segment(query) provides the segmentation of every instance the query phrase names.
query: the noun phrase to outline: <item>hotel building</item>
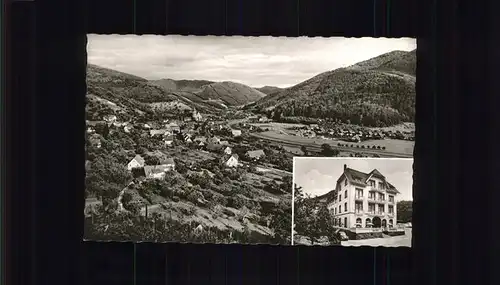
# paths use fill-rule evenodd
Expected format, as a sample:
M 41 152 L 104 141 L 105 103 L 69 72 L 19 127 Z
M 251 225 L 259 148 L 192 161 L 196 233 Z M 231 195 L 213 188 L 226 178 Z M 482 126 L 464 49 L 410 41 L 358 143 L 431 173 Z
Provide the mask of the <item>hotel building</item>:
M 391 228 L 396 225 L 397 217 L 397 204 L 396 197 L 400 192 L 391 184 L 386 179 L 378 170 L 374 169 L 369 173 L 365 173 L 349 168 L 344 164 L 344 171 L 337 181 L 335 190 L 334 190 L 322 196 L 328 197 L 328 208 L 333 216 L 335 225 L 344 228 Z

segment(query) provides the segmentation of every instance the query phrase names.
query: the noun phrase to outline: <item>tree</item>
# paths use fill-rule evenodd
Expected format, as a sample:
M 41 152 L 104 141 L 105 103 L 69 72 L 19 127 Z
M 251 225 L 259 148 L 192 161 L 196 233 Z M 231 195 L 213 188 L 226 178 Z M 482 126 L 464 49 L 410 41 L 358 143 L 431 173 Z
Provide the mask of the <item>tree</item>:
M 411 201 L 399 201 L 397 204 L 397 215 L 398 221 L 400 221 L 404 223 L 408 222 L 412 222 L 412 208 L 413 202 Z
M 308 153 L 306 146 L 302 145 L 304 146 L 301 146 L 301 150 L 303 153 L 305 157 L 306 155 L 307 157 Z
M 306 236 L 310 241 L 312 245 L 319 239 L 321 235 L 321 231 L 319 226 L 316 222 L 316 215 L 318 207 L 317 201 L 306 196 L 302 191 L 302 187 L 294 185 L 294 193 L 295 199 L 294 203 L 295 215 L 294 214 L 295 229 L 297 233 Z
M 126 168 L 126 167 L 118 163 L 110 156 L 106 156 L 104 157 L 98 157 L 93 163 L 86 176 L 86 188 L 91 193 L 95 193 L 100 197 L 112 199 L 118 197 L 119 192 L 131 181 L 132 177 Z
M 101 135 L 106 139 L 108 138 L 109 132 L 110 132 L 109 127 L 106 123 L 99 123 L 95 125 L 94 128 L 96 132 L 97 133 Z
M 157 156 L 145 155 L 144 159 L 147 166 L 148 165 L 159 165 L 161 161 L 160 160 Z
M 325 143 L 321 145 L 321 154 L 324 156 L 337 156 L 340 152 L 340 151 L 336 149 L 332 149 L 332 148 L 329 144 Z

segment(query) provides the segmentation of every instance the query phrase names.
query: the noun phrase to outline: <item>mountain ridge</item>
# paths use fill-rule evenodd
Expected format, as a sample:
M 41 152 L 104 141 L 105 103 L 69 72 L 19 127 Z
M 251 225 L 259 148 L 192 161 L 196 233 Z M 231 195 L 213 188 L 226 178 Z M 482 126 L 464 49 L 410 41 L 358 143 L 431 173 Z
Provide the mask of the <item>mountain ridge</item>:
M 311 78 L 277 93 L 271 94 L 254 103 L 247 105 L 246 109 L 260 113 L 265 113 L 277 120 L 281 120 L 285 117 L 330 118 L 344 122 L 369 126 L 388 126 L 407 121 L 413 121 L 415 112 L 416 50 L 408 52 L 402 51 L 394 51 L 345 67 L 321 73 Z

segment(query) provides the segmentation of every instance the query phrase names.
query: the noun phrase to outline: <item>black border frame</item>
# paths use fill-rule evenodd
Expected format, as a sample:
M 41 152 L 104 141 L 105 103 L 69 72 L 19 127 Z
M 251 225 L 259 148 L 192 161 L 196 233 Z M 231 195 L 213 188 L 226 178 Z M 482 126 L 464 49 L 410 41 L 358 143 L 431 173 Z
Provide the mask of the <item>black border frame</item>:
M 495 11 L 492 7 L 462 1 L 461 7 L 428 1 L 270 1 L 190 0 L 128 1 L 73 1 L 48 5 L 25 1 L 5 3 L 2 20 L 7 28 L 2 35 L 5 43 L 3 74 L 5 87 L 2 108 L 2 179 L 4 183 L 2 201 L 4 231 L 2 249 L 6 270 L 2 275 L 9 284 L 49 283 L 120 284 L 192 283 L 198 281 L 204 284 L 236 283 L 242 280 L 252 283 L 314 284 L 344 281 L 356 283 L 391 284 L 448 284 L 489 284 L 494 276 L 494 267 L 480 266 L 491 246 L 493 259 L 498 248 L 491 232 L 496 198 L 491 195 L 497 184 L 494 170 L 497 166 L 493 132 L 496 101 L 490 94 L 494 78 L 487 74 L 495 71 L 487 57 L 494 58 L 495 47 L 487 42 L 494 34 L 488 25 L 488 11 Z M 418 36 L 417 107 L 417 137 L 415 155 L 414 245 L 412 250 L 380 248 L 340 248 L 168 244 L 82 243 L 82 221 L 84 165 L 83 110 L 85 88 L 86 32 L 93 33 L 134 33 L 214 35 L 347 36 Z M 472 219 L 465 210 L 483 212 L 483 219 Z M 477 194 L 482 188 L 480 204 L 471 205 L 469 200 Z M 477 156 L 478 147 L 491 155 Z M 485 227 L 485 234 L 470 230 Z M 374 270 L 387 274 L 372 276 Z

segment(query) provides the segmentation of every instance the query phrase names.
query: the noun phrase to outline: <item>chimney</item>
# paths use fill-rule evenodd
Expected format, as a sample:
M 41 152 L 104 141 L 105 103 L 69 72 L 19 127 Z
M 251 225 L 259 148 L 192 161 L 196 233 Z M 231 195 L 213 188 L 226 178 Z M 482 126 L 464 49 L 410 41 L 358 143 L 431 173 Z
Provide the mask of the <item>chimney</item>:
M 347 166 L 348 165 L 344 164 L 344 172 L 346 170 Z

